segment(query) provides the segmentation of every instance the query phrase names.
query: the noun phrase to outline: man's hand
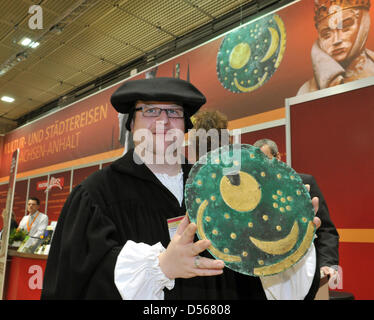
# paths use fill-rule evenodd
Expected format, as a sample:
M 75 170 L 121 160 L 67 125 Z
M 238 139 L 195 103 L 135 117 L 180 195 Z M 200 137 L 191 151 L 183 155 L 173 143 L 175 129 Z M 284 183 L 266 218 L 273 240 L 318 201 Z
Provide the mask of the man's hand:
M 319 198 L 317 197 L 313 197 L 312 199 L 312 203 L 314 210 L 314 214 L 316 215 L 317 211 L 318 213 L 319 205 Z M 315 224 L 317 230 L 321 225 L 321 221 L 320 218 L 315 216 L 313 220 L 314 225 Z M 310 192 L 310 186 L 309 184 L 305 184 L 306 189 L 307 187 L 308 192 Z
M 196 258 L 199 254 L 207 249 L 212 243 L 208 240 L 200 240 L 194 243 L 193 241 L 197 228 L 196 224 L 190 223 L 188 218 L 186 215 L 179 225 L 176 232 L 166 250 L 159 255 L 159 264 L 162 271 L 169 279 L 182 278 L 191 278 L 197 276 L 213 276 L 222 274 L 224 266 L 224 262 L 220 260 L 211 259 L 203 257 Z M 195 259 L 198 259 L 198 264 L 196 263 Z
M 324 266 L 320 268 L 321 276 L 321 278 L 327 276 L 329 279 L 329 287 L 332 288 L 337 288 L 340 284 L 341 280 L 339 272 L 335 269 L 331 267 L 327 266 Z
M 320 268 L 321 272 L 321 274 L 325 276 L 329 276 L 330 278 L 334 277 L 337 273 L 337 271 L 336 270 L 332 268 L 327 266 L 324 266 Z

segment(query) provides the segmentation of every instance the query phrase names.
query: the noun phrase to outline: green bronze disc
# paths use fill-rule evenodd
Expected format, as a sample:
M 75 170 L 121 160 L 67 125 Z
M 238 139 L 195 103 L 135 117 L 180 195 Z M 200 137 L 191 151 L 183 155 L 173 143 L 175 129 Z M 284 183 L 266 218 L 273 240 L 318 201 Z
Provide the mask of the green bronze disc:
M 233 31 L 224 37 L 217 56 L 217 72 L 218 78 L 224 88 L 236 93 L 249 92 L 258 88 L 269 80 L 279 66 L 283 57 L 286 45 L 286 32 L 282 19 L 277 15 L 273 14 L 260 19 L 254 22 Z
M 314 239 L 315 227 L 313 223 L 314 212 L 309 193 L 298 174 L 290 167 L 275 158 L 271 160 L 266 157 L 261 150 L 250 145 L 228 145 L 212 151 L 201 157 L 191 170 L 185 188 L 185 202 L 190 221 L 196 223 L 198 238 L 203 239 L 209 239 L 212 244 L 207 250 L 216 258 L 223 260 L 227 267 L 244 274 L 255 276 L 265 276 L 279 273 L 292 266 L 304 256 Z

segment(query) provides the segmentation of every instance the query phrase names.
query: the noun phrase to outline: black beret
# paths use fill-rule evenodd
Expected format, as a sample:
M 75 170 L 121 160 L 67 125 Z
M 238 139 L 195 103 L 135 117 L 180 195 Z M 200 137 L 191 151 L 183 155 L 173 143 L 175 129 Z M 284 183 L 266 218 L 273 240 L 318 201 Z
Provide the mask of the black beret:
M 140 100 L 145 101 L 166 101 L 175 102 L 183 106 L 185 113 L 185 130 L 192 128 L 192 124 L 189 118 L 198 111 L 201 106 L 206 102 L 205 96 L 194 86 L 191 83 L 181 79 L 161 77 L 159 78 L 153 78 L 127 81 L 118 88 L 111 96 L 111 103 L 116 110 L 120 113 L 129 114 L 128 120 L 125 127 L 130 131 L 130 125 L 136 102 Z

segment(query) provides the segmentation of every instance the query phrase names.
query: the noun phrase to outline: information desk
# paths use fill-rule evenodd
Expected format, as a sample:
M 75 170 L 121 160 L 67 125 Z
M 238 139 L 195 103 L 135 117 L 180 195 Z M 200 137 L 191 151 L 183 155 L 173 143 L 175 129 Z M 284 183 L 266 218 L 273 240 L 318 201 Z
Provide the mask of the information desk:
M 47 255 L 43 255 L 20 253 L 15 250 L 9 249 L 8 252 L 8 257 L 6 275 L 5 292 L 4 296 L 6 300 L 39 300 L 40 298 L 42 288 L 44 273 L 48 256 Z

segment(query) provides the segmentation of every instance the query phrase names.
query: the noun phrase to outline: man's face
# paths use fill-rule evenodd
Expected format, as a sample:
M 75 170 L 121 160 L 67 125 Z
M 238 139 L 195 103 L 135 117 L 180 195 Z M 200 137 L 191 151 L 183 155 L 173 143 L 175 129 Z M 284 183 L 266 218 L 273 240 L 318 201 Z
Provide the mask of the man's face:
M 348 9 L 346 10 L 342 10 L 322 20 L 318 25 L 319 41 L 320 47 L 335 60 L 338 62 L 342 62 L 346 60 L 355 42 L 359 29 L 362 12 L 359 10 Z
M 39 209 L 39 205 L 38 205 L 36 200 L 28 200 L 27 206 L 27 210 L 30 214 L 34 214 Z
M 134 137 L 134 144 L 136 148 L 141 143 L 145 145 L 148 152 L 159 155 L 164 155 L 166 152 L 176 148 L 180 148 L 183 142 L 184 132 L 184 117 L 180 118 L 174 118 L 167 114 L 166 109 L 170 109 L 169 113 L 177 114 L 183 112 L 183 107 L 173 102 L 163 102 L 141 101 L 137 101 L 136 108 L 142 108 L 142 110 L 136 111 L 131 127 Z M 157 113 L 157 109 L 162 109 L 161 113 L 157 116 L 145 116 Z
M 259 149 L 270 159 L 273 159 L 274 157 L 278 160 L 281 161 L 281 154 L 278 152 L 275 156 L 272 152 L 270 147 L 268 147 L 270 146 L 266 144 L 264 145 Z
M 272 159 L 274 157 L 269 146 L 268 145 L 264 145 L 259 149 L 270 159 Z

